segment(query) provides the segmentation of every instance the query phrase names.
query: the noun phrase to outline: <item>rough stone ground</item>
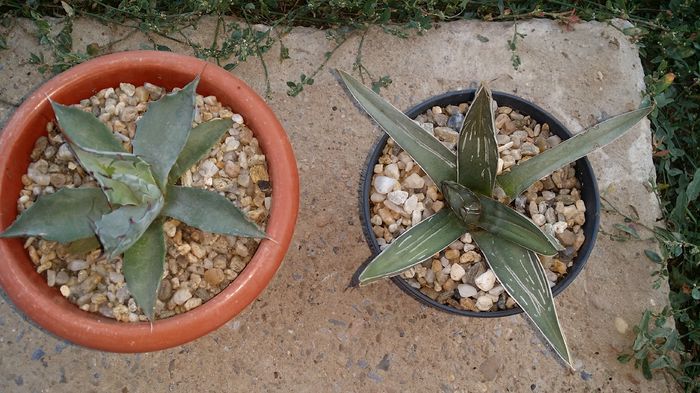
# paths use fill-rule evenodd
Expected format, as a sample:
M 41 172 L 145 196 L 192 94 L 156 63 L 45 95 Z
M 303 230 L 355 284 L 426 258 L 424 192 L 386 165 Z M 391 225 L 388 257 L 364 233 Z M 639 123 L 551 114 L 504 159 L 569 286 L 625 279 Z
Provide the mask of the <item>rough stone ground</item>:
M 652 290 L 652 264 L 643 255 L 643 250 L 654 246 L 648 241 L 617 243 L 601 234 L 584 273 L 557 299 L 558 312 L 579 370 L 570 373 L 555 358 L 523 316 L 495 319 L 471 319 L 451 316 L 420 305 L 387 281 L 349 292 L 344 290 L 355 268 L 369 256 L 358 218 L 356 192 L 364 159 L 380 130 L 354 106 L 330 69 L 322 71 L 296 99 L 286 96 L 286 80 L 298 80 L 300 72 L 310 73 L 333 46 L 322 31 L 298 27 L 283 38 L 292 58 L 280 64 L 278 44 L 266 56 L 273 92 L 269 102 L 289 134 L 297 155 L 301 178 L 301 210 L 294 240 L 284 264 L 265 292 L 246 311 L 214 333 L 177 348 L 149 354 L 109 354 L 74 346 L 47 334 L 27 322 L 4 300 L 0 300 L 0 391 L 42 392 L 265 391 L 304 391 L 581 392 L 662 392 L 676 389 L 660 375 L 647 382 L 634 367 L 616 362 L 617 353 L 632 344 L 632 327 L 646 308 L 658 309 L 667 303 L 667 288 Z M 517 31 L 526 35 L 516 46 L 523 65 L 514 71 L 506 41 L 514 35 L 512 23 L 454 22 L 409 39 L 400 39 L 373 29 L 365 38 L 362 62 L 375 75 L 390 75 L 394 82 L 381 94 L 401 109 L 444 91 L 475 86 L 481 80 L 492 81 L 493 89 L 516 93 L 547 109 L 576 132 L 600 119 L 638 106 L 644 77 L 636 48 L 614 27 L 599 23 L 582 23 L 569 32 L 550 20 L 518 22 Z M 634 204 L 645 223 L 653 223 L 660 213 L 655 198 L 644 185 L 653 174 L 649 125 L 646 121 L 614 144 L 591 156 L 602 193 L 621 208 Z M 27 62 L 30 53 L 39 51 L 30 23 L 20 19 L 7 33 L 10 50 L 0 51 L 0 124 L 4 123 L 23 98 L 48 78 Z M 80 19 L 74 29 L 75 49 L 94 42 L 102 44 L 127 36 L 111 50 L 139 49 L 151 45 L 145 35 Z M 266 89 L 259 60 L 251 59 L 233 71 L 261 93 Z M 331 68 L 352 69 L 360 36 L 348 40 L 328 63 Z M 210 19 L 188 34 L 193 41 L 209 46 L 215 23 Z M 602 212 L 601 228 L 610 230 L 620 217 Z M 155 39 L 178 52 L 190 54 L 191 49 L 161 38 Z M 615 318 L 624 319 L 631 328 L 621 334 L 614 326 Z

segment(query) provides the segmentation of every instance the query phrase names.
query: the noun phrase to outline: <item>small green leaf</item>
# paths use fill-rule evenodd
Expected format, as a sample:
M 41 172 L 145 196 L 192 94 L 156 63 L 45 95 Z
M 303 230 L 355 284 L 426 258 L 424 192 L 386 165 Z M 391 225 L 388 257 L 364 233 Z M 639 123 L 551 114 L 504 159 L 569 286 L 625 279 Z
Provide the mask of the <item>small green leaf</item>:
M 628 225 L 622 224 L 614 224 L 614 227 L 619 230 L 630 235 L 633 238 L 639 240 L 641 239 L 639 235 L 636 230 L 632 227 Z
M 564 249 L 557 240 L 545 233 L 528 218 L 509 207 L 499 202 L 484 196 L 478 196 L 482 207 L 482 214 L 477 226 L 504 240 L 515 243 L 527 249 L 543 255 L 551 256 Z
M 29 209 L 25 210 L 13 224 L 0 234 L 1 238 L 15 237 L 38 236 L 44 239 L 66 243 L 79 239 L 85 238 L 94 234 L 94 221 L 98 220 L 103 214 L 109 211 L 108 201 L 102 191 L 97 188 L 84 188 L 72 189 L 64 188 L 55 193 L 41 196 Z
M 660 255 L 654 251 L 653 250 L 645 249 L 644 252 L 648 259 L 649 259 L 653 262 L 657 263 L 661 263 L 662 261 L 662 259 Z
M 155 219 L 140 238 L 128 249 L 124 252 L 123 263 L 123 273 L 129 291 L 148 318 L 152 321 L 154 317 L 154 312 L 156 297 L 163 274 L 165 261 L 166 245 L 163 229 L 163 219 Z
M 228 199 L 214 192 L 196 188 L 168 186 L 167 203 L 160 214 L 177 219 L 189 225 L 208 232 L 237 236 L 260 238 L 265 238 L 266 234 L 253 223 L 247 220 L 244 214 Z
M 182 175 L 186 171 L 206 155 L 211 149 L 214 144 L 220 140 L 233 123 L 231 119 L 216 119 L 199 125 L 191 130 L 186 143 L 171 170 L 169 174 L 169 184 L 174 184 Z
M 99 240 L 95 236 L 91 236 L 85 238 L 76 240 L 69 243 L 67 247 L 67 251 L 71 254 L 76 255 L 83 255 L 100 247 Z
M 482 84 L 476 93 L 475 97 L 467 112 L 461 129 L 457 146 L 457 166 L 458 182 L 473 191 L 491 197 L 495 182 L 499 156 L 495 134 L 496 128 L 494 121 L 494 115 L 490 90 Z
M 700 300 L 700 288 L 696 287 L 692 289 L 691 293 L 691 297 L 696 300 Z
M 552 293 L 543 268 L 536 254 L 514 243 L 501 240 L 498 236 L 485 231 L 475 231 L 471 234 L 492 270 L 507 292 L 517 303 L 540 331 L 558 355 L 571 367 L 571 357 L 562 331 L 558 319 Z
M 132 154 L 107 152 L 85 149 L 75 145 L 71 145 L 82 167 L 97 180 L 111 204 L 128 205 L 139 205 L 157 199 L 162 193 L 156 184 L 149 165 L 140 158 Z
M 168 94 L 159 100 L 150 104 L 146 112 L 137 122 L 136 134 L 133 140 L 133 153 L 143 159 L 151 165 L 151 170 L 161 190 L 165 190 L 169 172 L 175 163 L 187 140 L 191 129 L 195 110 L 195 90 L 199 81 L 198 77 L 176 93 Z
M 450 209 L 444 209 L 410 228 L 397 238 L 365 267 L 358 276 L 360 284 L 366 284 L 387 277 L 393 276 L 429 258 L 436 253 L 441 251 L 465 233 L 468 229 Z
M 90 113 L 86 112 L 74 107 L 67 106 L 51 101 L 59 126 L 68 141 L 82 148 L 111 152 L 125 152 L 121 143 L 107 127 L 98 119 Z
M 632 358 L 631 355 L 627 354 L 622 354 L 617 357 L 617 359 L 620 363 L 625 364 L 629 362 Z
M 104 215 L 95 223 L 96 227 L 96 233 L 99 238 L 108 259 L 111 259 L 122 253 L 136 243 L 149 226 L 157 217 L 161 211 L 164 203 L 164 199 L 161 195 L 161 198 L 143 205 L 135 206 L 123 206 L 109 213 Z
M 509 172 L 499 175 L 497 181 L 509 197 L 514 198 L 536 181 L 550 174 L 556 170 L 580 158 L 597 149 L 606 145 L 619 137 L 645 117 L 653 110 L 653 106 L 648 106 L 613 117 L 594 126 L 570 138 L 551 149 L 547 150 L 532 158 L 511 168 Z
M 693 176 L 692 180 L 688 185 L 686 189 L 686 195 L 688 201 L 695 201 L 700 195 L 700 167 L 695 172 Z
M 356 100 L 364 109 L 402 149 L 406 151 L 436 184 L 440 184 L 445 180 L 456 181 L 456 157 L 454 153 L 400 111 L 384 100 L 378 95 L 344 72 L 339 70 L 340 75 L 347 88 Z

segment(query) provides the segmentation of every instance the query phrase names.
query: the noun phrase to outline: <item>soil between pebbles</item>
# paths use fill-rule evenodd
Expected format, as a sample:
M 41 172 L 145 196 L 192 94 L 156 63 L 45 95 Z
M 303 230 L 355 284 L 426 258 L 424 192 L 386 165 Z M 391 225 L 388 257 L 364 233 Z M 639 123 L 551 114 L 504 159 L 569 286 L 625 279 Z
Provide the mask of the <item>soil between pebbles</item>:
M 260 240 L 213 234 L 190 227 L 171 218 L 164 222 L 167 247 L 165 271 L 155 308 L 155 319 L 165 318 L 196 308 L 217 294 L 233 281 L 253 257 Z M 271 203 L 271 186 L 265 158 L 253 133 L 244 123 L 243 118 L 218 102 L 216 97 L 197 95 L 194 125 L 218 118 L 232 118 L 233 125 L 224 136 L 220 144 L 214 146 L 207 156 L 183 174 L 179 184 L 213 190 L 227 197 L 253 221 L 263 228 L 266 224 Z M 122 257 L 107 262 L 100 249 L 79 253 L 70 253 L 66 245 L 31 237 L 24 242 L 30 258 L 50 286 L 59 288 L 62 295 L 85 311 L 93 312 L 122 321 L 135 322 L 148 320 L 129 293 L 121 271 Z M 96 181 L 84 172 L 52 121 L 47 126 L 48 137 L 40 137 L 35 144 L 27 174 L 22 177 L 24 187 L 18 200 L 18 212 L 27 209 L 40 195 L 52 193 L 63 187 L 98 187 Z M 165 90 L 152 84 L 137 87 L 123 82 L 119 87 L 104 89 L 75 106 L 94 114 L 114 132 L 127 150 L 131 152 L 131 140 L 135 135 L 136 121 L 147 110 L 148 102 L 157 100 L 165 94 Z
M 372 229 L 380 248 L 384 248 L 409 228 L 444 208 L 448 208 L 439 189 L 411 157 L 389 138 L 374 169 L 370 199 Z M 412 286 L 438 302 L 463 310 L 478 311 L 494 311 L 512 308 L 517 304 L 504 290 L 487 264 L 481 252 L 467 233 L 430 259 L 403 272 L 400 276 Z M 574 164 L 570 164 L 535 183 L 513 201 L 511 206 L 528 217 L 544 231 L 556 237 L 566 249 L 553 257 L 539 256 L 551 287 L 563 278 L 572 266 L 585 238 L 582 227 L 585 221 L 585 205 L 580 196 L 580 184 L 575 175 Z M 550 133 L 548 124 L 541 124 L 509 107 L 501 106 L 495 110 L 499 156 L 498 173 L 509 171 L 512 166 L 560 143 L 562 139 Z M 455 152 L 458 139 L 458 131 L 468 107 L 467 102 L 457 106 L 433 107 L 417 117 L 415 122 Z M 503 202 L 507 200 L 502 189 L 496 188 L 493 197 Z

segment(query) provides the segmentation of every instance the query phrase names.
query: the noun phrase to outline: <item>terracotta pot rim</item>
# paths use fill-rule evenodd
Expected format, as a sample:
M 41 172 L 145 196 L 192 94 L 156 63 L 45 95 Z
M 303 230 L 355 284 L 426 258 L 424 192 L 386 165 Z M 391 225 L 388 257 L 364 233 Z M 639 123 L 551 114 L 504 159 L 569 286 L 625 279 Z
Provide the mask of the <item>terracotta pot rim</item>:
M 272 205 L 266 231 L 273 240 L 263 240 L 248 265 L 230 285 L 213 298 L 194 310 L 152 323 L 124 323 L 80 310 L 61 296 L 55 288 L 49 288 L 43 278 L 34 271 L 34 267 L 22 247 L 23 239 L 0 239 L 0 284 L 16 307 L 46 330 L 71 342 L 95 349 L 118 352 L 144 352 L 162 349 L 182 344 L 202 336 L 224 324 L 240 312 L 260 294 L 280 266 L 291 241 L 299 206 L 299 182 L 296 161 L 286 133 L 272 111 L 260 97 L 242 81 L 216 65 L 189 56 L 157 51 L 129 51 L 102 56 L 74 67 L 48 81 L 31 94 L 15 112 L 0 135 L 0 172 L 2 179 L 0 190 L 0 228 L 5 228 L 16 218 L 16 202 L 21 174 L 26 172 L 28 161 L 27 144 L 33 146 L 37 136 L 45 133 L 44 129 L 36 130 L 38 124 L 44 124 L 53 117 L 47 97 L 65 104 L 75 103 L 107 87 L 117 87 L 119 82 L 142 84 L 146 81 L 169 88 L 180 86 L 200 74 L 199 94 L 217 96 L 220 102 L 243 116 L 246 124 L 256 136 L 266 157 L 272 184 Z
M 586 222 L 583 227 L 586 238 L 576 258 L 576 262 L 566 276 L 552 288 L 553 295 L 557 296 L 567 288 L 584 268 L 595 244 L 600 220 L 600 200 L 596 179 L 588 158 L 584 157 L 575 161 L 576 175 L 582 183 L 581 198 L 586 202 Z M 373 255 L 363 265 L 368 264 L 381 250 L 374 236 L 370 219 L 370 194 L 373 169 L 389 137 L 386 133 L 382 133 L 374 144 L 366 159 L 359 189 L 359 204 L 363 233 Z M 447 313 L 470 317 L 485 318 L 505 317 L 522 313 L 522 309 L 516 306 L 510 309 L 485 312 L 462 310 L 433 300 L 419 290 L 410 286 L 407 281 L 399 276 L 395 276 L 390 279 L 405 293 L 426 305 Z M 573 135 L 566 127 L 553 116 L 535 104 L 518 96 L 493 90 L 493 99 L 523 112 L 541 123 L 548 123 L 552 132 L 566 140 Z M 431 97 L 412 107 L 405 112 L 408 117 L 414 118 L 434 106 L 456 105 L 462 102 L 472 101 L 476 89 L 465 90 L 451 91 Z

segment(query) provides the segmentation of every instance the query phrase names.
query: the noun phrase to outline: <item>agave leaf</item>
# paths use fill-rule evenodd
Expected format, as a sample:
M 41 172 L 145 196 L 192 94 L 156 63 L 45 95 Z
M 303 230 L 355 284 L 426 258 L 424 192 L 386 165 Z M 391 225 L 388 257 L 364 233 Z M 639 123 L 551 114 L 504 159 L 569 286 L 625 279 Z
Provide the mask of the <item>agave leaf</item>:
M 509 197 L 514 198 L 536 181 L 548 175 L 558 169 L 613 141 L 635 125 L 653 110 L 653 106 L 645 106 L 645 107 L 616 116 L 591 127 L 554 147 L 545 151 L 530 159 L 511 168 L 509 172 L 499 175 L 497 181 Z
M 385 131 L 400 147 L 406 151 L 436 184 L 440 184 L 445 180 L 456 180 L 456 155 L 435 138 L 429 134 L 400 111 L 384 100 L 378 95 L 344 72 L 339 70 L 339 74 L 348 89 L 356 100 L 364 109 Z
M 94 234 L 93 223 L 110 210 L 107 199 L 99 188 L 84 188 L 72 189 L 64 188 L 53 194 L 41 196 L 29 209 L 25 210 L 13 224 L 0 234 L 1 238 L 15 237 L 38 236 L 44 239 L 66 243 L 79 239 L 85 238 Z
M 482 84 L 476 93 L 475 98 L 468 110 L 463 123 L 459 137 L 457 148 L 457 166 L 458 182 L 473 191 L 490 197 L 495 183 L 498 160 L 498 150 L 495 133 L 494 115 L 490 90 Z
M 436 253 L 444 249 L 467 231 L 466 227 L 458 217 L 449 209 L 444 209 L 409 229 L 396 239 L 367 265 L 363 269 L 358 276 L 360 284 L 366 284 L 382 278 L 394 276 L 411 267 L 429 258 Z
M 74 151 L 79 159 L 81 166 L 99 182 L 110 203 L 122 205 L 139 205 L 157 199 L 161 194 L 160 190 L 156 184 L 149 165 L 139 157 L 128 153 L 118 153 L 92 150 L 72 145 Z
M 490 267 L 509 295 L 514 299 L 544 336 L 560 357 L 571 367 L 571 357 L 562 331 L 559 323 L 551 290 L 547 281 L 544 270 L 536 254 L 514 243 L 500 239 L 494 234 L 484 231 L 474 231 L 470 233 L 485 257 Z
M 163 229 L 163 221 L 161 217 L 152 222 L 148 228 L 138 240 L 124 252 L 123 261 L 123 273 L 129 291 L 148 318 L 152 321 L 154 317 L 154 309 L 156 301 L 156 297 L 163 274 L 165 261 L 166 245 Z
M 136 134 L 133 140 L 133 153 L 142 158 L 151 165 L 151 170 L 161 190 L 165 190 L 170 170 L 175 163 L 187 140 L 191 129 L 195 110 L 195 92 L 199 79 L 198 77 L 176 93 L 168 94 L 159 100 L 150 104 L 147 111 L 137 122 Z
M 222 135 L 231 127 L 233 123 L 231 119 L 217 119 L 200 124 L 191 130 L 186 143 L 171 170 L 169 174 L 169 184 L 175 184 L 185 171 L 191 167 L 206 155 L 211 149 L 214 144 L 221 139 Z
M 136 243 L 149 226 L 156 218 L 159 214 L 164 204 L 164 199 L 162 195 L 157 200 L 149 202 L 143 205 L 133 206 L 123 206 L 109 213 L 104 215 L 95 223 L 96 227 L 96 233 L 104 249 L 107 258 L 111 259 L 122 253 Z
M 545 233 L 528 218 L 509 207 L 499 202 L 485 196 L 479 196 L 482 209 L 481 219 L 476 225 L 483 229 L 500 238 L 517 244 L 527 249 L 543 255 L 551 256 L 564 249 L 555 238 Z
M 119 152 L 125 151 L 121 143 L 107 127 L 98 119 L 93 115 L 78 108 L 67 106 L 51 101 L 59 126 L 68 141 L 83 148 L 102 151 Z
M 179 220 L 189 225 L 208 232 L 237 236 L 260 238 L 266 238 L 266 234 L 253 223 L 247 220 L 244 214 L 228 199 L 212 191 L 187 187 L 169 186 L 166 205 L 163 209 L 162 214 Z
M 83 255 L 100 247 L 99 240 L 94 236 L 90 236 L 85 238 L 84 238 L 73 241 L 67 245 L 67 251 L 73 255 Z

